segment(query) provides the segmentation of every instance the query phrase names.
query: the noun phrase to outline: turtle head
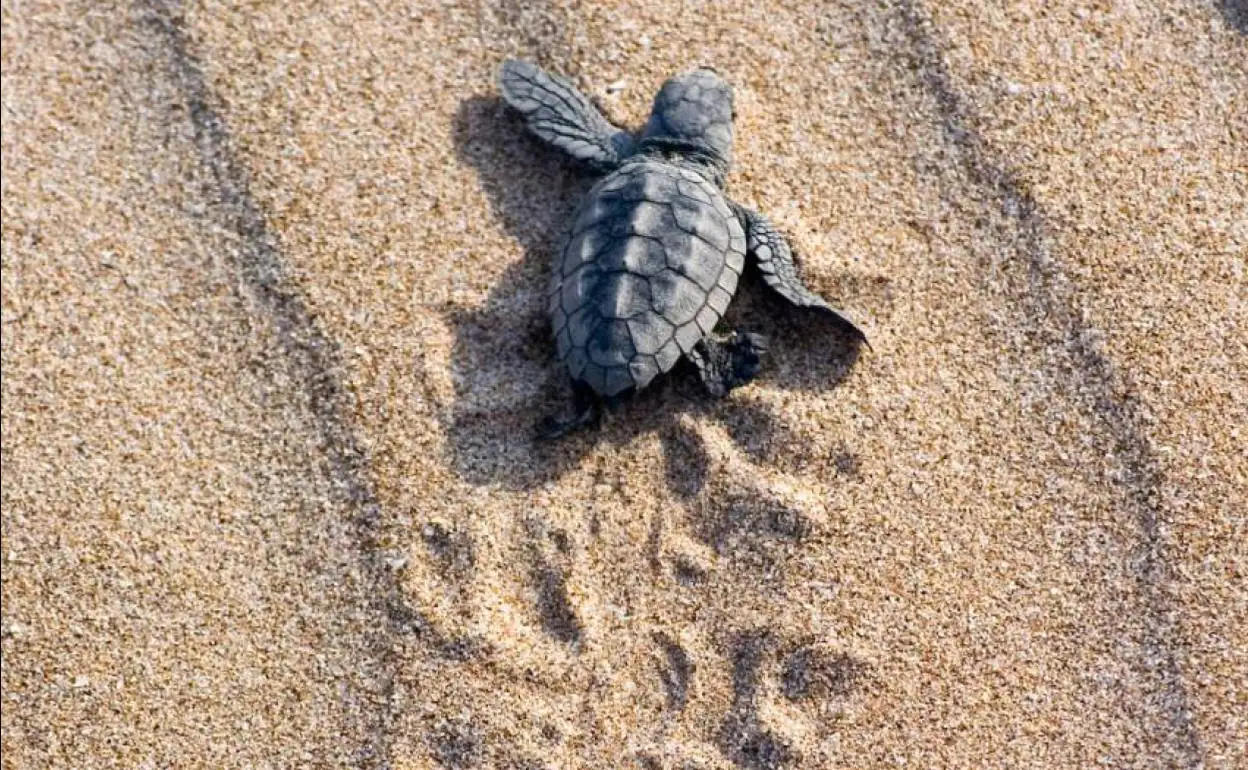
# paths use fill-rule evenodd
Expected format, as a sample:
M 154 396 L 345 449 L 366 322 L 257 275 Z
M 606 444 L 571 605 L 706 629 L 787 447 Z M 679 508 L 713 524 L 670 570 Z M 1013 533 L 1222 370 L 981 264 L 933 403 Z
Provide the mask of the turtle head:
M 686 149 L 692 154 L 705 155 L 723 173 L 732 160 L 733 118 L 734 113 L 732 88 L 712 69 L 704 67 L 673 77 L 665 83 L 655 99 L 651 115 L 642 133 L 641 143 L 676 149 Z

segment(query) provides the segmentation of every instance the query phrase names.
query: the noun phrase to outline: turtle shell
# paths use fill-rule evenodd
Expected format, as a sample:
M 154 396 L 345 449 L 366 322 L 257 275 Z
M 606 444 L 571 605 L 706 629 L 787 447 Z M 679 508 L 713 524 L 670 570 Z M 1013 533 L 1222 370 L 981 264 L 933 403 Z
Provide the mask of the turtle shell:
M 644 387 L 659 374 L 667 371 L 718 323 L 734 295 L 744 263 L 746 241 L 742 226 L 720 190 L 694 171 L 648 159 L 628 163 L 596 184 L 579 210 L 569 240 L 556 262 L 548 304 L 559 355 L 571 377 L 607 397 Z

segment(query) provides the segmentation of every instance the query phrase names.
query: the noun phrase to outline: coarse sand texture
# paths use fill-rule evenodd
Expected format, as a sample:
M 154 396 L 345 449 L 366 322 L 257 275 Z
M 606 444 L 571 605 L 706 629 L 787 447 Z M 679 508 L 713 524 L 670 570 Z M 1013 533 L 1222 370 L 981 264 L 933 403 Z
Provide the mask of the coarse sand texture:
M 2 207 L 2 765 L 7 768 L 841 768 L 1248 768 L 1248 216 L 1248 12 L 1239 0 L 763 2 L 482 2 L 5 0 L 3 12 Z M 771 349 L 758 378 L 713 401 L 687 368 L 664 376 L 593 428 L 535 443 L 533 426 L 571 400 L 546 311 L 551 264 L 593 179 L 531 136 L 498 94 L 498 66 L 515 57 L 570 78 L 614 123 L 639 128 L 667 77 L 706 64 L 734 87 L 736 116 L 729 198 L 767 215 L 794 246 L 804 283 L 863 324 L 870 351 L 786 309 L 746 274 L 722 325 L 765 334 Z

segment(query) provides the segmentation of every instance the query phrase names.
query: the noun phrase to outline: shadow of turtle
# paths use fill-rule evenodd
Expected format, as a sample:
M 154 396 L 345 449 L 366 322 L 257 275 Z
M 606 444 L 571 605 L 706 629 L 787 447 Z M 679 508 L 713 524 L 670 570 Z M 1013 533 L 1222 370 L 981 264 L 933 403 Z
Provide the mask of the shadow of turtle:
M 733 410 L 732 399 L 712 403 L 702 392 L 692 367 L 684 362 L 649 388 L 612 409 L 599 427 L 552 442 L 537 441 L 535 428 L 544 417 L 566 410 L 572 393 L 555 355 L 544 302 L 553 256 L 562 245 L 568 225 L 594 178 L 529 135 L 522 122 L 498 97 L 472 97 L 461 104 L 454 121 L 453 134 L 457 160 L 475 171 L 495 214 L 524 250 L 523 258 L 506 269 L 481 308 L 453 308 L 446 314 L 455 334 L 450 363 L 455 396 L 447 427 L 451 462 L 459 475 L 474 484 L 498 483 L 513 489 L 528 489 L 561 477 L 598 441 L 622 445 L 652 431 L 667 436 L 680 413 L 690 411 L 722 419 Z M 753 280 L 745 282 L 722 327 L 761 331 L 772 340 L 772 354 L 759 379 L 782 382 L 784 386 L 820 390 L 837 386 L 852 366 L 858 349 L 835 325 L 811 313 L 792 309 Z M 767 446 L 783 428 L 777 419 L 746 420 L 746 426 L 769 433 L 756 439 Z
M 533 442 L 534 426 L 542 415 L 558 410 L 560 383 L 544 305 L 551 258 L 563 238 L 562 230 L 592 182 L 569 161 L 529 136 L 518 116 L 510 112 L 499 97 L 475 97 L 463 101 L 454 117 L 453 138 L 457 161 L 473 169 L 496 217 L 521 247 L 524 257 L 507 267 L 481 308 L 454 308 L 446 315 L 455 333 L 450 363 L 455 399 L 446 427 L 452 463 L 459 475 L 476 484 L 499 483 L 512 488 L 529 488 L 557 476 L 574 462 L 584 446 L 576 441 L 548 444 Z
M 1217 6 L 1228 25 L 1241 34 L 1248 35 L 1248 0 L 1219 0 Z
M 458 161 L 474 170 L 495 214 L 523 249 L 523 257 L 505 270 L 481 308 L 452 308 L 446 315 L 455 333 L 450 362 L 455 398 L 447 427 L 452 464 L 460 475 L 474 484 L 498 483 L 510 489 L 528 489 L 560 477 L 597 442 L 626 443 L 656 427 L 692 401 L 667 387 L 654 387 L 616 407 L 596 430 L 582 431 L 555 442 L 536 440 L 536 428 L 543 418 L 566 410 L 573 397 L 556 356 L 544 302 L 553 256 L 561 246 L 576 208 L 592 185 L 594 177 L 529 135 L 521 120 L 498 97 L 473 97 L 460 104 L 452 132 Z
M 861 344 L 836 321 L 819 311 L 794 307 L 764 285 L 756 267 L 748 263 L 741 286 L 721 325 L 725 328 L 759 332 L 768 338 L 768 355 L 757 378 L 760 383 L 774 383 L 783 388 L 820 392 L 831 391 L 841 384 L 859 356 Z
M 837 323 L 818 311 L 795 308 L 766 287 L 754 267 L 747 267 L 741 286 L 721 327 L 760 333 L 767 337 L 769 348 L 756 382 L 764 386 L 773 384 L 782 389 L 827 393 L 839 387 L 851 371 L 861 352 L 861 344 Z M 802 466 L 796 455 L 808 450 L 810 439 L 805 435 L 813 426 L 790 426 L 772 410 L 757 401 L 728 398 L 716 416 L 739 448 L 757 461 L 789 470 Z

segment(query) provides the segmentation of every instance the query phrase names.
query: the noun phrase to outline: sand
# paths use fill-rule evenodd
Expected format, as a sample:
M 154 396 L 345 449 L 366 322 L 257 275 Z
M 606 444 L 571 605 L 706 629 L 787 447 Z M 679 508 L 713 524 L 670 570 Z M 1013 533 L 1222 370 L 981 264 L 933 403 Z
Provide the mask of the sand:
M 1170 0 L 1145 4 L 895 2 L 659 4 L 519 3 L 47 3 L 3 4 L 3 767 L 769 768 L 774 767 L 1248 767 L 1248 461 L 1243 448 L 1248 417 L 1248 15 L 1241 3 Z M 541 307 L 550 256 L 589 180 L 528 137 L 496 97 L 497 63 L 518 54 L 571 77 L 616 120 L 637 126 L 665 76 L 710 62 L 736 86 L 739 118 L 731 196 L 772 216 L 797 246 L 808 283 L 865 321 L 873 348 L 856 355 L 843 338 L 747 288 L 729 321 L 770 335 L 774 355 L 760 380 L 713 404 L 679 372 L 590 430 L 552 446 L 532 443 L 532 425 L 567 402 Z

